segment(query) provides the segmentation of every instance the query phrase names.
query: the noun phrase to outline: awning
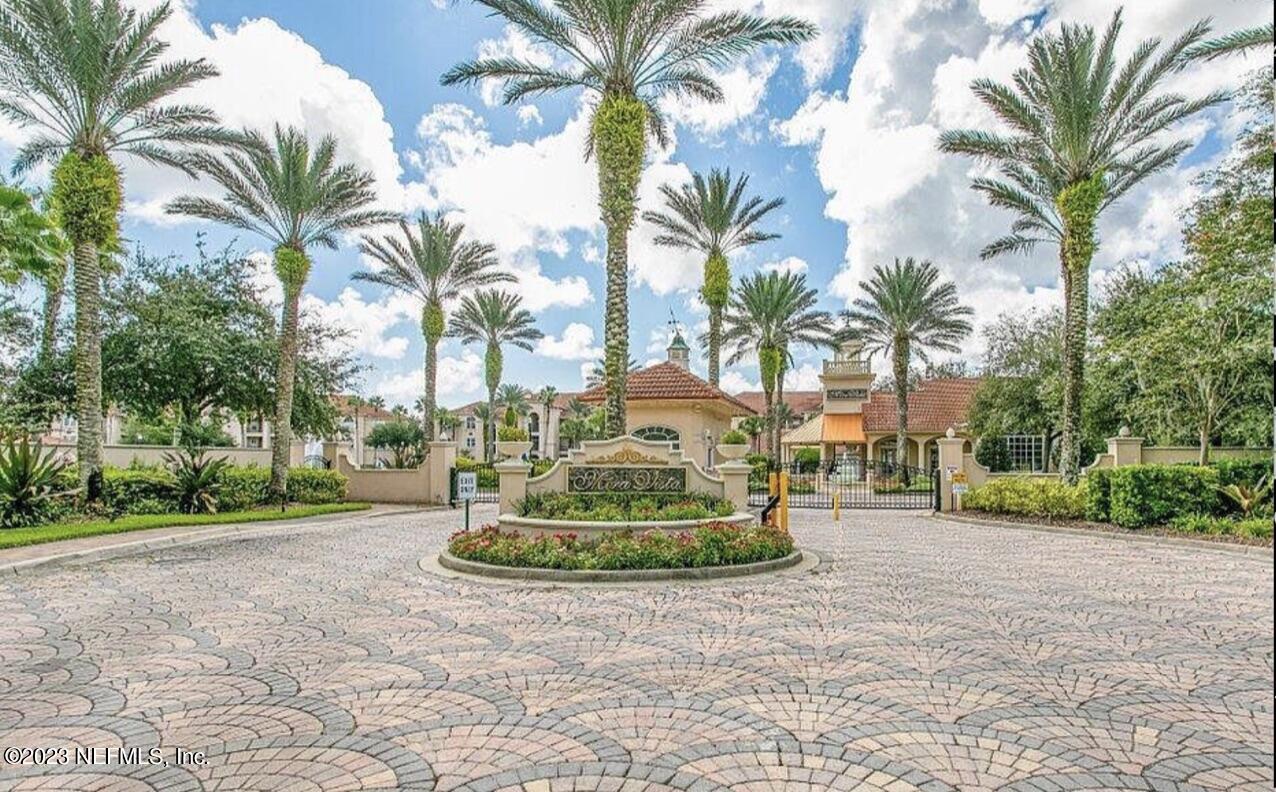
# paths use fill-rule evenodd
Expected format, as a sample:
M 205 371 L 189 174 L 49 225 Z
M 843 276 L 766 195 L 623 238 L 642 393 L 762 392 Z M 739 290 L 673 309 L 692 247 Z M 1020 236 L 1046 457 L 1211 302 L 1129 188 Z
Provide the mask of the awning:
M 819 444 L 822 432 L 822 415 L 817 414 L 802 425 L 782 435 L 781 442 L 782 446 L 796 445 L 801 446 L 813 446 Z
M 823 418 L 821 442 L 830 444 L 865 443 L 866 439 L 863 428 L 863 415 L 858 413 L 851 413 L 847 414 L 825 414 Z

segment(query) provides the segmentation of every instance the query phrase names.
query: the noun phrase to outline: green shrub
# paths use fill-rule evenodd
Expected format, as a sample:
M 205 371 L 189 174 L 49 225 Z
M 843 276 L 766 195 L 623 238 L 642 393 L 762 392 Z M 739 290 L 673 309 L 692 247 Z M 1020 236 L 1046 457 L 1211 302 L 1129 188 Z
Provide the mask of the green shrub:
M 1086 496 L 1085 519 L 1094 522 L 1108 522 L 1110 517 L 1111 476 L 1113 468 L 1093 468 L 1085 473 L 1086 489 Z
M 1111 478 L 1109 515 L 1112 522 L 1124 528 L 1136 528 L 1169 523 L 1174 518 L 1192 514 L 1214 514 L 1218 509 L 1218 471 L 1209 467 L 1162 465 L 1136 465 L 1114 469 Z
M 732 429 L 722 434 L 718 442 L 725 445 L 740 445 L 749 443 L 748 436 L 743 432 L 736 429 Z
M 458 472 L 477 471 L 477 486 L 484 489 L 496 488 L 498 484 L 498 475 L 490 464 L 479 463 L 471 457 L 457 456 L 455 463 L 455 468 Z
M 702 493 L 650 494 L 606 493 L 595 494 L 549 492 L 530 494 L 515 507 L 520 516 L 542 519 L 609 522 L 694 520 L 728 516 L 735 512 L 734 505 L 729 501 Z
M 793 461 L 798 472 L 805 473 L 811 473 L 818 470 L 820 462 L 820 453 L 819 449 L 813 448 L 798 448 L 793 455 Z
M 0 449 L 0 527 L 7 528 L 23 527 L 52 519 L 61 501 L 69 498 L 73 491 L 65 478 L 67 465 L 55 458 L 53 451 L 43 452 L 41 445 L 24 435 L 19 439 L 8 439 Z
M 177 481 L 172 472 L 162 467 L 139 467 L 120 468 L 105 467 L 103 482 L 103 498 L 106 506 L 112 513 L 129 513 L 130 505 L 142 501 L 170 503 L 172 508 L 165 511 L 176 511 L 178 502 Z
M 288 500 L 295 503 L 308 504 L 326 504 L 339 502 L 346 499 L 348 479 L 339 472 L 325 469 L 299 467 L 289 469 L 286 488 Z
M 252 508 L 268 501 L 268 488 L 270 473 L 268 468 L 253 466 L 233 466 L 223 469 L 219 486 L 217 504 L 220 511 L 238 511 Z
M 528 440 L 528 433 L 520 427 L 508 425 L 502 425 L 497 428 L 497 440 L 503 442 L 524 442 Z
M 962 508 L 1005 514 L 1054 519 L 1082 519 L 1086 514 L 1085 485 L 1070 486 L 1056 479 L 1021 476 L 1010 476 L 991 480 L 982 486 L 970 490 L 962 496 Z
M 1233 485 L 1255 487 L 1265 477 L 1270 477 L 1273 469 L 1272 460 L 1266 457 L 1256 458 L 1218 459 L 1209 465 L 1217 471 L 1220 486 L 1225 487 Z
M 175 479 L 175 493 L 178 499 L 180 512 L 187 514 L 217 513 L 217 492 L 219 488 L 222 472 L 230 466 L 227 456 L 210 458 L 202 451 L 184 450 L 177 453 L 167 453 L 164 457 Z
M 1240 519 L 1199 514 L 1186 514 L 1171 519 L 1169 525 L 1173 530 L 1186 533 L 1210 535 L 1222 535 L 1246 538 L 1271 539 L 1273 531 L 1272 519 L 1268 518 Z
M 539 458 L 531 461 L 532 468 L 529 477 L 537 477 L 547 472 L 553 467 L 557 460 L 548 458 Z
M 582 541 L 574 534 L 569 533 L 531 537 L 514 532 L 502 532 L 495 526 L 455 533 L 449 541 L 449 552 L 460 558 L 502 566 L 562 569 L 601 569 L 610 570 L 687 568 L 745 564 L 781 558 L 793 552 L 793 540 L 787 532 L 773 526 L 759 525 L 743 526 L 712 522 L 689 532 L 669 533 L 654 530 L 641 533 L 619 532 L 591 541 Z
M 981 438 L 975 448 L 974 454 L 976 462 L 993 472 L 1005 472 L 1011 470 L 1013 466 L 1013 460 L 1005 437 L 998 435 L 989 435 Z

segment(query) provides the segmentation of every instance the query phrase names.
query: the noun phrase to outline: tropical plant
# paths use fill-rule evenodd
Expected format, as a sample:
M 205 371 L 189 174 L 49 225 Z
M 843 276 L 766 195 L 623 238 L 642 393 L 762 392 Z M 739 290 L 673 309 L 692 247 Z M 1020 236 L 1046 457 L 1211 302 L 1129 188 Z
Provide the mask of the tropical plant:
M 530 412 L 529 392 L 518 384 L 504 384 L 499 387 L 496 399 L 498 404 L 503 408 L 503 421 L 506 426 L 516 426 L 520 417 L 524 417 Z
M 1189 48 L 1183 55 L 1188 59 L 1211 60 L 1228 55 L 1244 53 L 1263 48 L 1271 49 L 1274 41 L 1274 32 L 1273 23 L 1269 22 L 1265 25 L 1238 30 L 1220 37 L 1203 41 Z
M 748 442 L 749 438 L 743 431 L 736 429 L 725 431 L 719 438 L 719 443 L 728 445 L 735 444 L 744 444 Z
M 199 105 L 166 103 L 176 93 L 218 73 L 206 60 L 161 59 L 169 46 L 155 35 L 172 13 L 167 1 L 144 13 L 127 7 L 119 0 L 10 0 L 0 6 L 0 113 L 14 123 L 37 131 L 19 150 L 12 166 L 14 174 L 27 172 L 43 162 L 53 163 L 51 198 L 53 210 L 73 249 L 75 303 L 77 452 L 79 477 L 88 501 L 99 500 L 101 487 L 103 424 L 100 299 L 101 285 L 100 251 L 116 241 L 123 189 L 112 155 L 127 154 L 146 162 L 191 171 L 188 159 L 191 146 L 226 143 L 230 138 L 217 124 L 213 111 Z
M 497 427 L 497 439 L 502 442 L 524 442 L 528 440 L 528 433 L 523 428 L 507 423 Z
M 488 391 L 487 416 L 484 420 L 485 446 L 495 434 L 487 429 L 496 414 L 496 393 L 501 381 L 503 365 L 502 345 L 509 344 L 531 352 L 534 341 L 542 337 L 542 332 L 535 328 L 532 314 L 521 307 L 522 301 L 519 296 L 492 288 L 465 295 L 451 321 L 449 332 L 461 339 L 463 344 L 480 343 L 485 344 L 485 383 Z M 486 458 L 491 459 L 491 449 L 487 448 Z
M 766 430 L 766 417 L 753 415 L 745 418 L 741 421 L 739 428 L 749 439 L 754 451 L 757 451 L 757 440 Z
M 484 450 L 488 454 L 486 458 L 490 460 L 490 444 L 494 438 L 492 431 L 495 423 L 495 412 L 493 406 L 488 403 L 477 403 L 473 409 L 473 413 L 481 428 L 481 437 Z
M 439 406 L 434 409 L 433 423 L 438 426 L 441 433 L 448 437 L 453 437 L 454 431 L 460 423 L 460 419 L 456 414 L 444 407 Z
M 392 456 L 391 467 L 399 469 L 418 466 L 425 455 L 423 429 L 419 423 L 400 418 L 379 423 L 368 433 L 366 441 L 369 446 L 375 449 L 388 448 L 391 452 Z
M 510 272 L 498 271 L 494 246 L 476 241 L 462 241 L 464 224 L 448 222 L 441 214 L 431 216 L 422 212 L 417 219 L 415 232 L 404 220 L 399 221 L 399 234 L 362 238 L 361 252 L 383 265 L 380 270 L 355 273 L 354 279 L 380 284 L 415 298 L 422 303 L 421 326 L 425 347 L 425 393 L 422 405 L 423 425 L 426 440 L 432 440 L 434 431 L 432 418 L 437 401 L 437 349 L 448 327 L 445 304 L 455 301 L 464 293 L 477 288 L 517 280 Z
M 208 458 L 204 452 L 193 448 L 188 448 L 176 453 L 165 453 L 164 459 L 174 477 L 180 512 L 187 514 L 217 513 L 217 495 L 223 472 L 230 464 L 228 457 Z
M 1012 131 L 952 130 L 941 134 L 940 150 L 974 156 L 998 166 L 1000 178 L 977 177 L 971 185 L 993 205 L 1016 213 L 1010 233 L 986 245 L 981 254 L 985 260 L 1002 254 L 1031 252 L 1040 243 L 1058 244 L 1064 295 L 1064 391 L 1060 471 L 1068 483 L 1076 483 L 1081 463 L 1081 421 L 1089 298 L 1089 267 L 1097 246 L 1096 225 L 1099 215 L 1144 178 L 1170 166 L 1195 143 L 1184 140 L 1157 142 L 1157 134 L 1226 97 L 1221 91 L 1194 100 L 1176 93 L 1154 94 L 1155 89 L 1178 69 L 1188 52 L 1207 38 L 1210 27 L 1200 21 L 1162 49 L 1159 38 L 1141 42 L 1120 69 L 1114 56 L 1122 24 L 1119 10 L 1100 40 L 1090 26 L 1064 24 L 1057 33 L 1039 34 L 1029 45 L 1029 66 L 1015 71 L 1013 88 L 984 78 L 972 82 L 973 93 Z
M 1252 486 L 1234 483 L 1219 488 L 1219 492 L 1236 505 L 1237 509 L 1244 518 L 1248 518 L 1261 506 L 1269 501 L 1271 494 L 1271 486 L 1269 478 L 1265 476 Z
M 14 285 L 27 275 L 45 279 L 52 270 L 63 268 L 69 247 L 53 218 L 35 207 L 29 194 L 18 188 L 0 184 L 0 285 Z
M 43 452 L 41 445 L 23 434 L 22 437 L 9 437 L 0 448 L 0 527 L 7 528 L 28 526 L 45 520 L 58 499 L 74 494 L 62 486 L 66 464 L 56 458 L 52 451 Z
M 607 233 L 605 329 L 606 395 L 605 405 L 608 435 L 621 437 L 626 431 L 624 367 L 628 358 L 628 236 L 636 211 L 636 196 L 649 132 L 664 147 L 669 134 L 658 104 L 662 96 L 687 96 L 715 103 L 724 97 L 713 73 L 766 43 L 788 44 L 807 40 L 816 33 L 813 25 L 789 16 L 767 19 L 735 11 L 704 15 L 707 0 L 672 2 L 665 0 L 559 0 L 551 10 L 536 0 L 475 0 L 538 43 L 555 51 L 550 65 L 519 57 L 482 58 L 455 66 L 443 75 L 442 84 L 473 84 L 492 79 L 504 82 L 503 100 L 510 104 L 526 97 L 580 88 L 599 97 L 591 119 L 588 151 L 597 159 L 601 217 Z
M 586 389 L 591 389 L 596 387 L 603 386 L 606 382 L 606 361 L 605 358 L 595 361 L 585 378 L 584 382 Z M 637 362 L 630 356 L 627 361 L 626 370 L 626 375 L 634 373 L 639 368 Z
M 778 461 L 779 443 L 782 427 L 776 415 L 776 393 L 782 394 L 782 377 L 791 361 L 791 347 L 799 343 L 831 344 L 829 329 L 833 321 L 826 312 L 815 310 L 818 292 L 808 287 L 804 274 L 769 271 L 746 276 L 736 289 L 725 320 L 724 344 L 733 349 L 726 364 L 733 365 L 752 353 L 757 355 L 772 456 Z
M 271 492 L 281 503 L 285 500 L 291 438 L 291 422 L 297 366 L 300 297 L 311 267 L 310 250 L 316 246 L 337 249 L 339 235 L 398 219 L 396 214 L 370 207 L 376 199 L 373 176 L 350 163 L 337 164 L 337 140 L 327 135 L 313 147 L 303 130 L 276 126 L 271 141 L 257 131 L 244 130 L 240 149 L 219 155 L 198 155 L 194 165 L 225 190 L 221 200 L 198 196 L 179 196 L 166 207 L 167 212 L 198 217 L 255 233 L 273 245 L 273 265 L 284 291 L 276 381 L 276 403 L 273 423 Z
M 745 197 L 749 176 L 741 175 L 733 181 L 730 169 L 724 171 L 714 168 L 706 176 L 695 172 L 691 182 L 677 187 L 667 184 L 660 186 L 667 212 L 646 211 L 643 218 L 658 227 L 661 232 L 654 240 L 656 244 L 675 248 L 696 250 L 705 256 L 701 296 L 709 311 L 707 342 L 709 383 L 715 386 L 719 383 L 723 312 L 730 298 L 731 279 L 727 256 L 733 251 L 766 241 L 779 238 L 779 234 L 760 231 L 755 226 L 768 214 L 784 205 L 784 198 L 764 199 L 758 196 Z
M 918 262 L 910 257 L 886 267 L 876 266 L 869 281 L 859 283 L 868 296 L 855 299 L 851 308 L 842 313 L 850 336 L 863 342 L 865 351 L 871 356 L 878 352 L 892 355 L 897 419 L 896 446 L 901 464 L 906 461 L 908 418 L 908 376 L 912 353 L 925 362 L 932 351 L 960 352 L 959 342 L 973 330 L 966 318 L 973 315 L 973 311 L 959 302 L 956 287 L 951 281 L 940 282 L 940 273 L 930 261 Z
M 537 392 L 535 400 L 543 409 L 545 424 L 541 432 L 542 447 L 541 456 L 547 458 L 551 456 L 549 445 L 549 425 L 551 412 L 557 400 L 558 390 L 554 386 L 546 385 Z

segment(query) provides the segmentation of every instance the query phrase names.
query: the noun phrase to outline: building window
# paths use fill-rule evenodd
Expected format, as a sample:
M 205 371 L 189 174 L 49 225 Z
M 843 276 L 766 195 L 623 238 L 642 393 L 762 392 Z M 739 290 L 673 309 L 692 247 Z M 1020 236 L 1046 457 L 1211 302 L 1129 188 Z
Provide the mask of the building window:
M 540 449 L 540 422 L 539 415 L 535 413 L 531 413 L 528 417 L 528 427 L 529 439 L 533 445 L 533 449 Z
M 472 431 L 476 429 L 476 420 L 474 416 L 467 416 L 465 420 L 465 426 L 467 430 Z
M 476 447 L 476 440 L 474 436 L 471 435 L 466 437 L 465 444 L 467 448 L 472 449 Z
M 255 433 L 262 433 L 262 420 L 260 416 L 249 419 L 245 427 L 245 431 L 250 434 Z
M 248 448 L 259 449 L 263 447 L 263 438 L 259 435 L 246 437 L 245 442 L 245 446 Z
M 680 449 L 680 434 L 677 430 L 670 427 L 662 426 L 649 426 L 636 429 L 631 433 L 633 437 L 642 440 L 664 442 L 670 442 L 675 450 Z

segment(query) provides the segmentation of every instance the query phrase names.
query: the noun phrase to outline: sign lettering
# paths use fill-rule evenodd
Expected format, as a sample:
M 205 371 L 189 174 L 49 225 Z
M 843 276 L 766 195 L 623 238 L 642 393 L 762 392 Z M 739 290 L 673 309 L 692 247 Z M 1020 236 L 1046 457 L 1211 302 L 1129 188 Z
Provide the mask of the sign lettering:
M 868 398 L 868 391 L 864 388 L 844 388 L 842 389 L 830 389 L 826 391 L 827 398 L 837 400 L 863 400 Z
M 477 473 L 472 471 L 467 472 L 458 472 L 457 477 L 457 499 L 461 501 L 468 501 L 472 500 L 476 497 L 477 489 Z
M 574 465 L 568 468 L 567 481 L 567 492 L 594 493 L 618 492 L 653 493 L 686 492 L 686 470 L 682 467 L 629 467 Z

